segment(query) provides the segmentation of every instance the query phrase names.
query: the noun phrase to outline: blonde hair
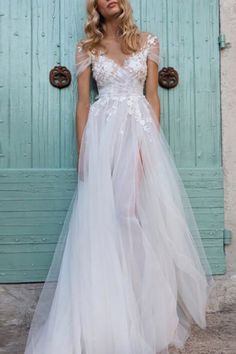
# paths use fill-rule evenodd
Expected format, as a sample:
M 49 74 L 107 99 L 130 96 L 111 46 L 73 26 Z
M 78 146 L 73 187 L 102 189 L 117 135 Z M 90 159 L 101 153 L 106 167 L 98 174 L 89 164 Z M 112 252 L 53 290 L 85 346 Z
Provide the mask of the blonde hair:
M 119 25 L 119 33 L 121 40 L 121 48 L 124 53 L 130 54 L 130 52 L 135 52 L 140 49 L 141 43 L 141 34 L 137 26 L 134 22 L 133 17 L 133 11 L 131 6 L 128 0 L 120 0 L 119 5 L 120 3 L 121 12 L 117 17 Z M 85 24 L 84 30 L 86 34 L 86 38 L 81 41 L 81 45 L 84 50 L 93 51 L 97 52 L 97 47 L 102 47 L 105 49 L 101 42 L 104 37 L 105 31 L 105 21 L 104 17 L 100 14 L 97 8 L 97 0 L 87 0 L 87 20 Z

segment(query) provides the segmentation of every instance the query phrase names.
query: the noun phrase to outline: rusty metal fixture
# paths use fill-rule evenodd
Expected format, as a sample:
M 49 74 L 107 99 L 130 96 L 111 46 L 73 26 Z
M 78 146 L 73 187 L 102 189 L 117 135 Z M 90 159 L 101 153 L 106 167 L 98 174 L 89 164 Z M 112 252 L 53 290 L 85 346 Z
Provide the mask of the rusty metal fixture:
M 179 76 L 177 71 L 172 67 L 163 67 L 159 72 L 159 80 L 158 80 L 161 87 L 168 89 L 169 89 L 173 88 L 177 86 L 179 81 Z
M 66 87 L 70 85 L 71 81 L 71 74 L 69 70 L 64 66 L 56 66 L 50 70 L 49 77 L 50 82 L 53 86 L 58 88 L 61 89 Z

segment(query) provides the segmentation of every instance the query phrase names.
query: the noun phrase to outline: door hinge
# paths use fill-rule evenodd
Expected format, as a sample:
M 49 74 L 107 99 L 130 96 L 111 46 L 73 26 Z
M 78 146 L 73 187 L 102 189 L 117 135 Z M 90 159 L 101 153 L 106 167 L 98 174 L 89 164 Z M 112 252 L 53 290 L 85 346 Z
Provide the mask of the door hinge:
M 222 49 L 228 48 L 231 47 L 231 43 L 230 42 L 226 42 L 225 34 L 221 33 L 218 37 L 219 48 Z
M 231 244 L 232 236 L 232 231 L 230 230 L 224 229 L 223 233 L 223 237 L 224 245 L 228 245 Z

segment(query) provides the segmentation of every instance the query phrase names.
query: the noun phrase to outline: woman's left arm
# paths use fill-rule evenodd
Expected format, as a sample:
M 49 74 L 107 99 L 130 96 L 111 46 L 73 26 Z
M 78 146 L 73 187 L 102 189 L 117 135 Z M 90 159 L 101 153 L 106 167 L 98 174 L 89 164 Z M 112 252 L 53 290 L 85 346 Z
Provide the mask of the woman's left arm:
M 158 64 L 156 63 L 152 60 L 151 59 L 147 59 L 147 74 L 145 87 L 146 89 L 146 97 L 152 108 L 155 114 L 156 122 L 159 129 L 160 121 L 160 101 L 158 93 Z

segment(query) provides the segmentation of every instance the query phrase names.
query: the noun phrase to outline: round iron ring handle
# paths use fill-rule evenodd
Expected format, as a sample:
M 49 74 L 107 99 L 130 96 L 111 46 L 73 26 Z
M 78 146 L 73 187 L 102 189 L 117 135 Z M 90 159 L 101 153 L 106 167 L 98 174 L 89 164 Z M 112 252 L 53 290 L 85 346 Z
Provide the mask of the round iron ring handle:
M 169 89 L 173 88 L 177 86 L 179 82 L 179 76 L 177 71 L 172 67 L 164 67 L 159 71 L 158 78 L 159 78 L 158 81 L 160 86 L 164 88 Z
M 53 66 L 55 67 L 51 69 L 49 75 L 49 80 L 52 85 L 57 88 L 62 89 L 70 85 L 71 81 L 71 74 L 69 70 L 64 66 Z

